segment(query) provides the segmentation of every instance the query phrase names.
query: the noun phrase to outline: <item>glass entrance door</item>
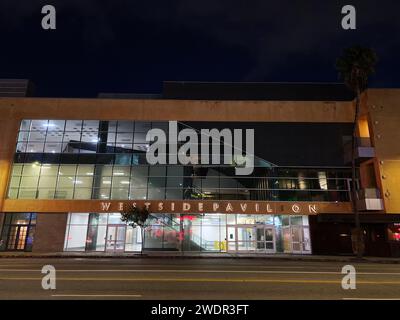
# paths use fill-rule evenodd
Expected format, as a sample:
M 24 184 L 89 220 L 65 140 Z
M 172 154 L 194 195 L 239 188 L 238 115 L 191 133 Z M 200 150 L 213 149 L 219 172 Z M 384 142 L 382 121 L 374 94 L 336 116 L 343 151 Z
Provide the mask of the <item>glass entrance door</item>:
M 256 227 L 257 233 L 257 251 L 259 252 L 270 253 L 274 253 L 276 252 L 275 245 L 275 230 L 273 226 L 264 225 L 260 225 Z
M 36 221 L 36 213 L 27 213 L 6 213 L 4 217 L 4 223 L 1 234 L 0 239 L 0 251 L 32 251 L 33 244 L 35 231 Z
M 252 252 L 256 251 L 257 243 L 257 227 L 253 225 L 239 225 L 236 227 L 237 231 L 237 251 L 240 252 Z
M 236 226 L 231 226 L 227 227 L 227 231 L 228 251 L 233 252 L 246 253 L 244 252 L 276 253 L 275 238 L 275 230 L 273 226 L 269 225 L 238 225 Z
M 275 230 L 273 226 L 270 226 L 264 225 L 262 226 L 258 226 L 257 229 L 257 251 L 268 253 L 274 253 L 276 252 L 275 241 Z
M 107 229 L 106 244 L 106 251 L 109 252 L 123 252 L 124 250 L 125 243 L 126 227 L 125 225 L 108 225 Z
M 302 227 L 300 226 L 292 226 L 291 229 L 292 247 L 292 252 L 295 253 L 302 253 Z
M 300 254 L 311 253 L 310 237 L 309 232 L 309 228 L 305 226 L 283 226 L 284 247 L 284 251 L 290 253 L 296 253 Z
M 7 250 L 21 250 L 21 251 L 25 250 L 26 243 L 28 232 L 28 226 L 18 225 L 11 225 L 9 231 L 8 241 L 7 246 Z

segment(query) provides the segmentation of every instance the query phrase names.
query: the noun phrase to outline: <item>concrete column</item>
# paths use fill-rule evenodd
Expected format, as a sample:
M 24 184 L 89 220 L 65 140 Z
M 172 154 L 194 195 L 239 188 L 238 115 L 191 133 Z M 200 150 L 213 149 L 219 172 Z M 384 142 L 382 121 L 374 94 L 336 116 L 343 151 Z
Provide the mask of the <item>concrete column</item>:
M 1 133 L 0 140 L 1 138 L 0 149 L 0 210 L 1 210 L 5 199 L 7 195 L 7 191 L 9 178 L 16 146 L 17 136 L 20 123 L 20 120 L 16 119 L 1 119 L 0 122 Z

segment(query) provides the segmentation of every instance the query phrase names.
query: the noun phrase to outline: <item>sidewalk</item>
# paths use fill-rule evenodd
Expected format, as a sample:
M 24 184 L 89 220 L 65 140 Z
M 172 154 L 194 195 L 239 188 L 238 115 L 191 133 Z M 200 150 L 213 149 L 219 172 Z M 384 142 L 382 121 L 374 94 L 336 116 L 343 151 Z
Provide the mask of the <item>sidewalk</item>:
M 381 263 L 400 264 L 400 258 L 380 257 L 365 257 L 360 260 L 353 256 L 334 256 L 312 255 L 271 254 L 250 254 L 246 253 L 242 254 L 220 253 L 193 253 L 171 252 L 145 252 L 141 255 L 140 253 L 114 253 L 92 252 L 87 252 L 83 253 L 77 252 L 40 253 L 30 252 L 0 252 L 0 258 L 66 258 L 95 259 L 106 258 L 119 259 L 130 258 L 149 259 L 153 258 L 174 259 L 196 259 L 200 258 L 207 259 L 254 259 L 298 261 L 333 262 L 346 262 L 369 263 Z

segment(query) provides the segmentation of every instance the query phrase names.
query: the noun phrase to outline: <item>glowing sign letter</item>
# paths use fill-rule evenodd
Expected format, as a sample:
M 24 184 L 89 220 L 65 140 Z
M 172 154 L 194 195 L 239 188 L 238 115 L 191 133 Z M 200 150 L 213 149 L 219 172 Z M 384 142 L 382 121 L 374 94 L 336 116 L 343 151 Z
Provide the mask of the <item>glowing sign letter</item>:
M 101 210 L 104 211 L 108 211 L 110 207 L 111 203 L 110 202 L 104 203 L 106 202 L 101 202 Z

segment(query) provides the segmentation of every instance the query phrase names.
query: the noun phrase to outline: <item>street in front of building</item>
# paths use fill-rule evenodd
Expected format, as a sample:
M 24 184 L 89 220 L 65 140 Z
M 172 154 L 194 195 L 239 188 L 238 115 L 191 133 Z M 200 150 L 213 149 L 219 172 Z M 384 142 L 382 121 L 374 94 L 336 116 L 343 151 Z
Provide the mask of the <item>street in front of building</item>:
M 183 299 L 194 300 L 207 300 L 230 299 L 234 300 L 273 299 L 400 299 L 400 265 L 395 263 L 375 263 L 367 262 L 353 263 L 351 258 L 348 262 L 331 261 L 308 261 L 269 259 L 230 259 L 204 258 L 200 259 L 160 258 L 99 258 L 95 259 L 79 258 L 66 258 L 60 259 L 50 258 L 12 259 L 3 257 L 0 261 L 0 299 L 43 299 L 47 300 L 62 299 L 112 299 L 179 300 Z M 341 272 L 344 265 L 353 265 L 356 271 L 355 280 L 356 289 L 342 289 L 343 278 L 347 275 Z M 43 290 L 42 281 L 46 274 L 41 273 L 44 265 L 54 266 L 56 289 Z

